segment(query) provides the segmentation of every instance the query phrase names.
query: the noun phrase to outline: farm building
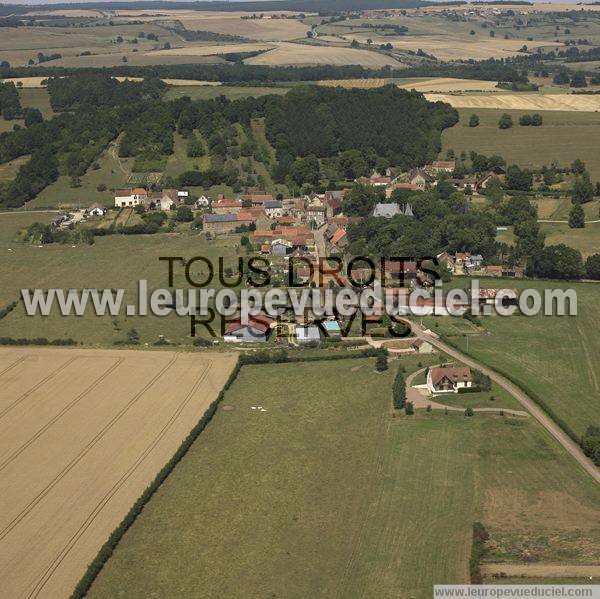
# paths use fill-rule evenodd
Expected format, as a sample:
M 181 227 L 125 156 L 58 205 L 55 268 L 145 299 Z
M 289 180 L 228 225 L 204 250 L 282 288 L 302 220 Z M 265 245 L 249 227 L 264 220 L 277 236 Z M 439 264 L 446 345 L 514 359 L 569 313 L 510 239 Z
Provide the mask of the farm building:
M 119 189 L 115 191 L 115 207 L 124 207 L 135 206 L 146 203 L 148 196 L 146 189 L 142 188 L 132 188 L 128 189 Z
M 418 353 L 423 354 L 433 353 L 434 349 L 431 343 L 423 339 L 416 339 L 412 344 L 413 349 Z
M 459 389 L 468 388 L 472 387 L 473 383 L 473 378 L 470 368 L 466 367 L 439 367 L 437 368 L 430 368 L 427 375 L 427 388 L 432 393 L 458 393 Z
M 106 214 L 107 210 L 105 207 L 98 203 L 93 203 L 95 204 L 90 205 L 87 210 L 88 215 L 93 216 L 103 216 Z
M 203 229 L 208 232 L 215 233 L 229 233 L 234 231 L 239 225 L 236 214 L 205 214 L 203 217 Z

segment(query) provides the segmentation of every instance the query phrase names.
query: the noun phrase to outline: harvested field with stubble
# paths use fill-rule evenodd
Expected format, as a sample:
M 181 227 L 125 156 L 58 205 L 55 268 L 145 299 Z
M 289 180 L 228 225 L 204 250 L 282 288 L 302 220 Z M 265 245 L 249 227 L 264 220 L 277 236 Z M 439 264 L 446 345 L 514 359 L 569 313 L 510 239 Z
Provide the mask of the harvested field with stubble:
M 245 64 L 263 65 L 268 66 L 299 65 L 360 65 L 371 68 L 378 68 L 388 65 L 401 66 L 400 62 L 383 54 L 373 51 L 343 47 L 323 46 L 282 42 L 277 44 L 277 48 L 245 60 Z
M 230 354 L 23 348 L 0 349 L 0 478 L 3 491 L 0 497 L 0 577 L 5 597 L 65 597 L 69 595 L 102 545 L 217 396 L 235 366 L 235 357 Z
M 504 94 L 496 93 L 492 94 L 470 95 L 426 93 L 426 98 L 430 101 L 441 101 L 446 102 L 456 108 L 479 108 L 484 109 L 488 108 L 510 110 L 568 111 L 583 112 L 598 112 L 600 108 L 600 95 L 556 94 Z

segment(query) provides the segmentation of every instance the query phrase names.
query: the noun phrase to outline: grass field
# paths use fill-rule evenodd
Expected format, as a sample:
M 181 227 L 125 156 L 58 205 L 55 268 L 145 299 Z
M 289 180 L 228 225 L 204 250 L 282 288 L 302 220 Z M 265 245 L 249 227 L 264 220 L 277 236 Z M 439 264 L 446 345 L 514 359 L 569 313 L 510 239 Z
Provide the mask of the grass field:
M 0 353 L 0 466 L 3 490 L 0 500 L 0 572 L 5 596 L 22 597 L 30 593 L 48 597 L 67 597 L 112 530 L 118 525 L 133 503 L 172 455 L 222 388 L 235 363 L 233 354 L 81 350 L 77 349 L 1 348 Z
M 149 289 L 166 288 L 168 283 L 166 263 L 157 261 L 160 256 L 182 256 L 188 258 L 202 254 L 215 262 L 222 255 L 227 263 L 233 265 L 240 252 L 238 235 L 208 242 L 204 237 L 187 232 L 166 234 L 97 237 L 94 245 L 71 246 L 56 244 L 39 247 L 15 242 L 16 231 L 37 221 L 48 222 L 52 214 L 0 214 L 0 277 L 5 283 L 0 289 L 0 306 L 4 306 L 18 298 L 22 288 L 74 288 L 125 289 L 125 303 L 135 302 L 138 278 L 148 279 Z M 124 311 L 117 319 L 107 315 L 99 317 L 89 313 L 81 317 L 62 318 L 57 311 L 47 317 L 27 317 L 22 304 L 1 321 L 2 336 L 23 337 L 72 338 L 89 346 L 111 346 L 116 342 L 124 342 L 131 327 L 139 332 L 142 345 L 155 343 L 162 334 L 171 342 L 189 346 L 192 340 L 189 335 L 189 317 L 180 317 L 174 314 L 164 317 L 125 316 Z M 182 268 L 177 267 L 175 287 L 188 289 Z M 208 336 L 208 332 L 199 326 L 198 335 Z M 217 277 L 214 282 L 215 288 L 221 288 Z M 214 324 L 219 335 L 219 322 Z M 199 273 L 201 269 L 194 267 L 193 272 Z
M 518 125 L 518 118 L 527 111 L 508 111 L 492 109 L 459 108 L 460 121 L 454 127 L 445 130 L 442 135 L 442 156 L 449 149 L 453 149 L 458 156 L 462 150 L 468 153 L 472 150 L 486 155 L 499 154 L 505 158 L 508 164 L 516 163 L 523 167 L 535 167 L 548 166 L 554 161 L 561 165 L 567 166 L 578 157 L 584 161 L 593 179 L 600 179 L 600 155 L 597 150 L 597 140 L 600 135 L 600 113 L 564 112 L 541 112 L 544 120 L 542 127 L 522 127 Z M 499 130 L 498 122 L 503 112 L 510 112 L 515 124 L 510 130 Z M 480 126 L 472 128 L 468 126 L 469 117 L 474 113 L 480 117 Z
M 204 596 L 248 597 L 285 596 L 309 597 L 430 597 L 433 583 L 467 582 L 472 521 L 483 518 L 496 543 L 495 555 L 515 559 L 524 546 L 534 546 L 536 559 L 556 558 L 560 542 L 571 551 L 567 560 L 585 560 L 597 548 L 599 529 L 589 523 L 597 521 L 599 492 L 533 421 L 486 416 L 465 417 L 424 414 L 411 418 L 390 418 L 390 386 L 393 373 L 374 374 L 372 359 L 244 367 L 216 416 L 125 536 L 90 591 L 90 599 L 113 597 L 125 587 L 131 596 L 187 597 L 200 587 Z M 414 358 L 401 358 L 409 370 L 415 368 Z M 261 405 L 266 412 L 250 409 Z M 553 541 L 542 547 L 541 539 Z
M 541 223 L 541 229 L 546 236 L 546 245 L 553 245 L 563 243 L 580 251 L 585 258 L 592 254 L 600 253 L 600 223 L 588 223 L 584 229 L 572 229 L 565 223 Z M 599 217 L 596 212 L 596 219 Z
M 67 176 L 60 176 L 57 181 L 47 187 L 38 194 L 35 199 L 27 203 L 25 209 L 56 207 L 86 208 L 93 203 L 98 202 L 108 207 L 114 205 L 114 198 L 113 189 L 121 187 L 127 187 L 128 178 L 131 173 L 133 159 L 117 159 L 115 147 L 113 142 L 96 162 L 99 169 L 92 165 L 80 180 L 80 187 L 71 187 L 71 178 Z M 107 188 L 104 192 L 97 189 L 100 184 L 104 184 Z
M 233 100 L 251 96 L 256 97 L 264 95 L 277 94 L 284 94 L 288 92 L 290 88 L 280 87 L 257 87 L 235 86 L 222 85 L 217 87 L 190 86 L 172 87 L 167 90 L 163 96 L 166 100 L 170 100 L 185 96 L 189 96 L 192 100 L 205 99 L 211 99 L 223 95 Z
M 498 368 L 537 393 L 566 424 L 578 435 L 582 435 L 588 425 L 600 424 L 600 404 L 597 400 L 600 393 L 599 361 L 600 349 L 600 340 L 596 334 L 596 324 L 600 316 L 600 285 L 591 283 L 570 283 L 523 281 L 510 281 L 510 287 L 542 289 L 573 288 L 578 296 L 578 316 L 564 317 L 539 315 L 534 317 L 516 316 L 506 318 L 497 316 L 482 319 L 484 330 L 479 334 L 468 334 L 469 353 L 489 366 Z M 466 349 L 467 337 L 446 330 L 448 319 L 437 317 L 426 322 L 436 332 L 450 335 L 450 340 L 461 349 Z M 481 286 L 506 286 L 507 282 L 481 279 Z

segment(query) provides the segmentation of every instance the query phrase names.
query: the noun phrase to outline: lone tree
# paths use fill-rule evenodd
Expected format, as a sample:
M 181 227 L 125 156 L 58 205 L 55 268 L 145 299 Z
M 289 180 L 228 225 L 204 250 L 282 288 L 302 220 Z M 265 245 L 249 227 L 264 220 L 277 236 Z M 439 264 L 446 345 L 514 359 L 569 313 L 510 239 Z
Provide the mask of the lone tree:
M 504 113 L 501 117 L 498 125 L 500 129 L 508 129 L 512 127 L 513 123 L 511 115 L 507 113 Z
M 414 407 L 413 402 L 409 402 L 411 401 L 405 403 L 405 414 L 408 415 L 413 415 L 414 413 Z
M 399 368 L 396 374 L 394 381 L 392 390 L 393 396 L 393 404 L 395 409 L 401 409 L 405 406 L 406 400 L 406 385 L 403 373 Z
M 480 120 L 477 114 L 472 114 L 469 120 L 469 127 L 476 127 L 480 124 Z
M 568 224 L 570 228 L 585 228 L 585 216 L 584 211 L 580 203 L 577 203 L 573 205 L 569 214 Z

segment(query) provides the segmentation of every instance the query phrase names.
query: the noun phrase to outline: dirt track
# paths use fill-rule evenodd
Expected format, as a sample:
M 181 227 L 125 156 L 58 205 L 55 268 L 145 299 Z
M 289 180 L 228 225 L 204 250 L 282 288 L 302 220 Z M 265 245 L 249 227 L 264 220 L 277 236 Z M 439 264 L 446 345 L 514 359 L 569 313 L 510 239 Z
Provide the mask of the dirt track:
M 235 357 L 228 354 L 18 348 L 0 350 L 0 558 L 1 595 L 14 599 L 25 597 L 67 597 L 100 547 L 217 395 L 234 366 Z

